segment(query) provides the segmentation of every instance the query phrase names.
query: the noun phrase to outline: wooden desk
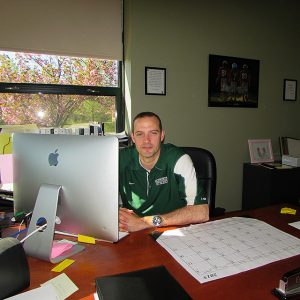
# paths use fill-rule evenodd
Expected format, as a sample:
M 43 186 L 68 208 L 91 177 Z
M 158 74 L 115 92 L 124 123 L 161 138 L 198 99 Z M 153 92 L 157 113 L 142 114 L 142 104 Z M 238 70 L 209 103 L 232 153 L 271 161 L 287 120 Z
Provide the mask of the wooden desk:
M 165 265 L 170 272 L 179 282 L 183 286 L 193 299 L 252 299 L 257 299 L 272 300 L 276 299 L 271 293 L 272 288 L 277 287 L 282 274 L 297 267 L 300 267 L 300 255 L 232 276 L 202 284 L 201 284 L 187 272 L 157 243 L 149 236 L 149 229 L 131 234 L 116 244 L 112 244 L 100 242 L 95 245 L 87 245 L 86 250 L 74 256 L 75 262 L 64 271 L 79 288 L 79 290 L 67 299 L 80 299 L 95 292 L 95 277 L 124 272 L 161 265 Z M 248 215 L 261 220 L 265 221 L 274 226 L 299 238 L 300 238 L 300 231 L 288 225 L 288 223 L 300 220 L 300 208 L 296 215 L 284 215 L 280 214 L 280 208 L 286 205 L 276 205 L 276 206 L 241 212 L 227 213 L 225 217 Z M 30 288 L 35 288 L 46 281 L 57 276 L 58 273 L 50 272 L 54 265 L 50 263 L 44 262 L 33 258 L 29 258 L 30 271 L 31 275 L 31 283 Z

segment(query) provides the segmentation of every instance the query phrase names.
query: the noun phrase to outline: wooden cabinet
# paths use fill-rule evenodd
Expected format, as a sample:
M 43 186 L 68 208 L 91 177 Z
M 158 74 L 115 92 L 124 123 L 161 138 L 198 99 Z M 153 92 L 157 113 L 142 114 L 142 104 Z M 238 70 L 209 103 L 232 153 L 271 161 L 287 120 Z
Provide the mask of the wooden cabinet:
M 242 209 L 244 210 L 262 207 L 278 203 L 286 202 L 300 205 L 300 167 L 294 168 L 269 168 L 259 165 L 245 163 L 243 167 L 243 181 L 242 204 Z

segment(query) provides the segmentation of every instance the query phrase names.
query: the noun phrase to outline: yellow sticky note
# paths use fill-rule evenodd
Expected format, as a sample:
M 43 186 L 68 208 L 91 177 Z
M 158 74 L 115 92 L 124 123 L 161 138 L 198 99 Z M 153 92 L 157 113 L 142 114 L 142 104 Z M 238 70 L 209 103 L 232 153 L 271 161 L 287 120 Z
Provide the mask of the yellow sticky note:
M 75 262 L 75 260 L 67 259 L 64 260 L 59 264 L 52 269 L 51 271 L 56 272 L 60 272 L 69 266 L 73 263 Z
M 91 237 L 78 234 L 78 241 L 81 242 L 87 243 L 94 244 L 96 243 L 95 238 Z
M 282 208 L 281 210 L 281 214 L 290 214 L 295 215 L 296 214 L 296 210 L 295 209 L 284 207 L 286 208 Z

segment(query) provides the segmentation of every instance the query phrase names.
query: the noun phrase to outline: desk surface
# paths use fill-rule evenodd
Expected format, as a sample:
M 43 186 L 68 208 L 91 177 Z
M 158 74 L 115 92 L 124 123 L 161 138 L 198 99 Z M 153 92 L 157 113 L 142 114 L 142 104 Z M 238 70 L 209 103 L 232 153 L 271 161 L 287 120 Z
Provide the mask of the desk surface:
M 151 238 L 149 229 L 131 234 L 115 244 L 99 242 L 95 245 L 87 245 L 87 249 L 71 258 L 76 261 L 64 271 L 80 289 L 67 299 L 80 299 L 93 294 L 95 291 L 95 277 L 131 271 L 160 265 L 164 265 L 169 271 L 185 289 L 193 299 L 255 299 L 276 299 L 271 293 L 272 289 L 278 286 L 282 274 L 295 268 L 300 266 L 300 255 L 235 275 L 206 283 L 201 284 L 186 271 L 156 242 Z M 239 216 L 248 215 L 264 221 L 282 230 L 300 238 L 300 230 L 294 228 L 288 225 L 288 223 L 300 220 L 300 210 L 299 208 L 296 215 L 281 215 L 279 210 L 287 205 L 277 205 L 244 212 L 227 213 L 225 217 Z M 51 271 L 53 264 L 29 257 L 31 280 L 30 289 L 38 287 L 42 283 L 55 277 L 59 274 Z

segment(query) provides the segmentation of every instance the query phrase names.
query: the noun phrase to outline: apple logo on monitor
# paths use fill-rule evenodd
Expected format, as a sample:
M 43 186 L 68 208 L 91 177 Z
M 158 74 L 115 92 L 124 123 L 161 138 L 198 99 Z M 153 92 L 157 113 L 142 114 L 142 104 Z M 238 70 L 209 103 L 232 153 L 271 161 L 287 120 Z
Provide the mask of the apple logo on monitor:
M 57 166 L 58 164 L 58 157 L 59 155 L 58 150 L 57 148 L 54 152 L 50 153 L 48 157 L 48 161 L 50 166 Z

